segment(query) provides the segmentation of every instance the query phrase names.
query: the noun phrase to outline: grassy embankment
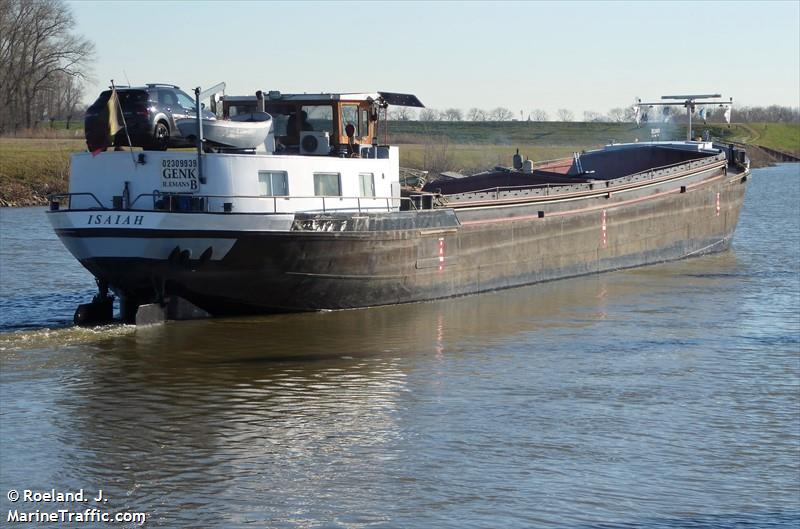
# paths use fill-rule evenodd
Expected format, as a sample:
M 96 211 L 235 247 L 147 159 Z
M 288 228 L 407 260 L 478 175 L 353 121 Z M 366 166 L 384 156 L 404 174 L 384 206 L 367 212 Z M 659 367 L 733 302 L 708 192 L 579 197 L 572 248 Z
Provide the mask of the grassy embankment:
M 497 164 L 510 165 L 511 157 L 516 149 L 533 160 L 544 160 L 569 155 L 575 151 L 599 147 L 610 142 L 649 141 L 651 125 L 638 127 L 629 123 L 585 123 L 521 122 L 487 123 L 463 122 L 409 122 L 391 122 L 390 129 L 392 141 L 401 145 L 401 165 L 434 171 L 457 170 L 467 173 L 487 168 Z M 695 126 L 696 132 L 709 129 L 712 135 L 721 139 L 762 146 L 800 156 L 800 123 L 763 124 L 734 124 L 730 126 L 719 124 Z M 660 123 L 661 139 L 684 139 L 686 127 Z M 769 163 L 769 158 L 754 150 L 752 156 L 760 165 Z
M 78 139 L 68 137 L 54 138 L 0 138 L 0 206 L 18 206 L 44 204 L 48 194 L 67 191 L 69 169 L 69 154 L 85 149 L 85 143 L 82 136 Z
M 639 127 L 628 123 L 486 122 L 409 122 L 390 122 L 390 140 L 401 147 L 401 165 L 435 172 L 455 170 L 467 173 L 486 169 L 498 164 L 509 165 L 517 147 L 523 155 L 535 160 L 545 160 L 570 155 L 575 151 L 599 147 L 613 140 L 620 142 L 649 140 L 652 125 Z M 0 206 L 43 204 L 47 194 L 66 191 L 69 160 L 69 154 L 86 149 L 81 129 L 64 130 L 47 130 L 37 133 L 35 138 L 0 138 Z M 796 123 L 713 125 L 696 126 L 696 130 L 710 129 L 712 134 L 725 140 L 758 145 L 800 156 L 800 124 Z M 661 124 L 662 139 L 676 139 L 685 137 L 685 127 Z M 768 163 L 769 157 L 755 151 L 750 154 L 757 162 Z

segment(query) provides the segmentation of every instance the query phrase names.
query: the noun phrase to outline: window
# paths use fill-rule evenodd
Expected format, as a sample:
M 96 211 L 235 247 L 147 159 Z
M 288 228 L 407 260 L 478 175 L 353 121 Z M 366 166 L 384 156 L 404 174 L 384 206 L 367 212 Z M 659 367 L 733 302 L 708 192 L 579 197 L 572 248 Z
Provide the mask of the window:
M 301 112 L 298 118 L 300 120 L 299 125 L 299 131 L 307 130 L 320 131 L 326 131 L 333 134 L 333 107 L 328 105 L 316 106 L 301 106 Z M 302 120 L 306 120 L 305 124 Z
M 368 112 L 366 109 L 362 109 L 359 114 L 359 136 L 362 137 L 368 136 L 369 132 L 368 117 Z
M 177 99 L 179 103 L 184 109 L 191 110 L 195 110 L 195 101 L 190 97 L 186 94 L 182 92 L 177 92 Z
M 316 196 L 341 196 L 341 181 L 339 173 L 314 173 L 314 192 Z
M 349 104 L 341 106 L 342 114 L 341 118 L 342 122 L 342 133 L 344 133 L 346 128 L 346 124 L 352 124 L 355 129 L 354 137 L 360 137 L 361 135 L 359 128 L 358 117 L 358 109 L 357 105 L 352 105 Z
M 360 195 L 362 197 L 375 197 L 375 192 L 374 177 L 373 173 L 359 173 Z
M 295 126 L 297 109 L 295 106 L 279 103 L 272 102 L 268 100 L 265 104 L 265 111 L 272 116 L 272 126 L 275 136 L 279 136 L 284 137 L 289 135 L 288 126 L 289 119 L 291 119 L 294 127 L 293 134 L 299 137 L 299 129 Z M 295 138 L 295 143 L 298 141 Z
M 233 117 L 238 115 L 249 114 L 255 112 L 257 107 L 255 103 L 238 103 L 230 105 L 228 109 L 228 113 L 229 117 Z
M 178 100 L 174 93 L 174 92 L 166 90 L 158 90 L 159 98 L 159 103 L 163 105 L 169 106 L 173 106 L 178 104 Z
M 131 106 L 135 104 L 143 105 L 148 103 L 148 95 L 146 92 L 137 90 L 120 90 L 122 91 L 117 91 L 118 99 L 122 107 L 127 110 Z M 110 90 L 105 98 L 106 102 L 110 96 Z
M 289 196 L 288 185 L 288 177 L 286 172 L 280 171 L 259 171 L 258 175 L 259 181 L 259 192 L 261 196 Z
M 288 122 L 290 117 L 288 114 L 278 113 L 273 113 L 269 112 L 273 119 L 273 131 L 276 136 L 288 136 Z

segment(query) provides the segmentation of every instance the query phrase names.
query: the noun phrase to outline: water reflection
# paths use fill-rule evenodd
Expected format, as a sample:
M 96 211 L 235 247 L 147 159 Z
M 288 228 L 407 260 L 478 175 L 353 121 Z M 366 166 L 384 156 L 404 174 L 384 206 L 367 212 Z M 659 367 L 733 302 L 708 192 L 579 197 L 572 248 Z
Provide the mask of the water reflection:
M 277 484 L 290 488 L 293 482 L 336 481 L 340 472 L 373 471 L 392 455 L 387 446 L 397 443 L 399 433 L 394 422 L 397 395 L 405 391 L 405 376 L 391 356 L 374 359 L 334 359 L 310 363 L 193 364 L 171 360 L 149 362 L 149 355 L 137 356 L 139 351 L 128 351 L 118 363 L 89 363 L 81 381 L 74 382 L 69 393 L 54 404 L 68 412 L 58 418 L 57 430 L 64 435 L 59 441 L 74 454 L 76 464 L 65 467 L 57 482 L 78 482 L 91 468 L 92 481 L 129 496 L 131 505 L 149 509 L 160 504 L 165 490 L 180 490 L 180 496 L 205 509 L 216 506 L 235 482 L 238 502 L 242 496 L 256 495 Z M 189 505 L 169 505 L 158 511 L 175 527 L 196 519 Z M 150 342 L 136 337 L 137 347 Z M 314 459 L 323 465 L 309 465 Z

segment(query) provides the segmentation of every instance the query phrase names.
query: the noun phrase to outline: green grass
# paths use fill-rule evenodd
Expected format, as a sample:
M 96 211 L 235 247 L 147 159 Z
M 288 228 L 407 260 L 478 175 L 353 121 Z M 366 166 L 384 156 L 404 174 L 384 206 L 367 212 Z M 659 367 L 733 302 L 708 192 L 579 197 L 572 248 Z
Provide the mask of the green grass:
M 754 123 L 746 124 L 736 125 L 737 129 L 738 141 L 766 147 L 800 156 L 800 124 L 796 123 Z
M 637 127 L 629 123 L 612 123 L 506 122 L 423 122 L 408 121 L 404 122 L 390 122 L 389 129 L 391 138 L 400 143 L 425 143 L 429 137 L 446 137 L 451 143 L 462 144 L 482 144 L 515 146 L 520 145 L 562 146 L 577 145 L 601 145 L 613 140 L 618 142 L 649 139 L 650 135 L 649 127 Z
M 523 156 L 538 161 L 570 156 L 572 152 L 600 147 L 612 141 L 623 142 L 650 139 L 650 129 L 632 124 L 597 123 L 513 122 L 408 122 L 389 123 L 390 142 L 400 145 L 400 162 L 402 166 L 438 172 L 452 170 L 468 173 L 487 169 L 497 165 L 510 166 L 517 147 Z
M 78 131 L 83 134 L 84 124 L 83 113 L 78 118 L 70 121 L 69 125 L 69 129 L 67 129 L 67 124 L 66 120 L 56 120 L 52 122 L 48 121 L 40 122 L 38 130 L 45 130 Z
M 506 145 L 471 145 L 442 143 L 429 145 L 413 144 L 399 144 L 400 150 L 400 166 L 421 169 L 435 172 L 448 171 L 458 171 L 466 174 L 488 169 L 497 165 L 510 166 L 517 147 Z M 518 148 L 523 156 L 537 161 L 541 161 L 570 156 L 575 149 L 571 147 L 561 146 L 544 146 L 528 144 L 520 144 Z M 581 146 L 576 149 L 581 150 Z
M 69 169 L 69 154 L 86 149 L 83 139 L 67 139 L 0 138 L 0 205 L 29 205 L 44 203 L 49 193 L 65 192 L 67 188 Z

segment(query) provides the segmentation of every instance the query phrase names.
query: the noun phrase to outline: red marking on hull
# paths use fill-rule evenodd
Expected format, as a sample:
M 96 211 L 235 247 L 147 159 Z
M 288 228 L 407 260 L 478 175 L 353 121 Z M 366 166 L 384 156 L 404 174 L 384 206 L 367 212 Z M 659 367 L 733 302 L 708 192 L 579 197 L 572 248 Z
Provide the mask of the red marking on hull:
M 602 245 L 604 248 L 607 247 L 607 211 L 602 209 L 601 223 L 602 241 Z

